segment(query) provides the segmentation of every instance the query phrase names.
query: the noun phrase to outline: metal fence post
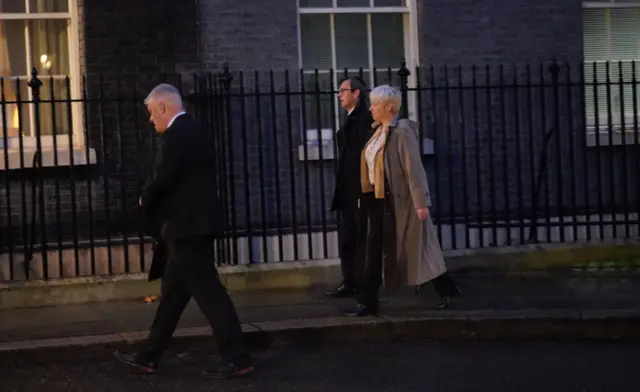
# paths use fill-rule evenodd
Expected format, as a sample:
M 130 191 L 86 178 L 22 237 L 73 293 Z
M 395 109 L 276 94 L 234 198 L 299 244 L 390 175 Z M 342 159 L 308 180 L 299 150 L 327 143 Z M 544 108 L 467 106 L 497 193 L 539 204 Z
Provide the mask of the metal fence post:
M 39 210 L 40 239 L 41 245 L 42 258 L 43 278 L 48 279 L 48 273 L 47 240 L 46 230 L 45 211 L 44 188 L 44 182 L 43 177 L 39 171 L 42 165 L 42 149 L 40 112 L 41 90 L 43 83 L 38 77 L 38 70 L 33 66 L 31 73 L 31 78 L 27 84 L 32 93 L 32 99 L 35 128 L 36 148 L 32 163 L 33 168 L 32 199 L 32 232 L 30 257 L 25 262 L 25 269 L 28 269 L 28 264 L 33 255 L 33 246 L 35 243 L 35 226 L 36 222 L 35 215 L 36 182 L 40 189 L 38 196 Z
M 553 117 L 552 124 L 552 128 L 555 133 L 555 161 L 556 167 L 565 167 L 563 164 L 563 157 L 561 131 L 560 85 L 560 66 L 555 58 L 548 68 L 551 75 L 552 85 L 552 100 L 553 108 L 552 113 Z M 559 221 L 558 224 L 560 241 L 565 242 L 564 212 L 564 203 L 563 190 L 564 184 L 562 171 L 558 170 L 554 174 L 556 181 L 556 209 Z M 568 130 L 570 133 L 574 130 Z
M 408 112 L 408 78 L 411 74 L 410 70 L 406 66 L 406 60 L 403 58 L 401 61 L 401 66 L 397 73 L 400 79 L 402 98 L 402 109 L 401 109 L 403 117 L 408 118 L 409 113 Z
M 233 263 L 238 263 L 238 258 L 237 227 L 236 223 L 235 187 L 233 159 L 234 155 L 233 143 L 232 108 L 232 101 L 231 84 L 234 78 L 230 71 L 229 62 L 223 63 L 223 71 L 219 78 L 222 87 L 220 97 L 222 102 L 221 109 L 221 114 L 223 118 L 221 122 L 220 137 L 222 154 L 224 158 L 222 164 L 221 171 L 223 182 L 221 194 L 223 195 L 225 237 L 231 239 L 233 244 L 232 251 L 232 257 Z

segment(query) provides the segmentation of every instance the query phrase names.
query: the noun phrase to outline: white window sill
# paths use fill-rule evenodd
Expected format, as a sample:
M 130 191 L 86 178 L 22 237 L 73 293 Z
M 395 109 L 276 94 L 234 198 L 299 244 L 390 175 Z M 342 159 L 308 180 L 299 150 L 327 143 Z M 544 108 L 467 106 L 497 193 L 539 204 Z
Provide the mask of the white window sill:
M 623 131 L 619 126 L 615 127 L 610 131 L 608 127 L 603 126 L 599 127 L 599 131 L 593 126 L 587 128 L 586 143 L 587 147 L 601 147 L 612 146 L 635 145 L 640 141 L 640 129 L 636 138 L 636 129 L 628 129 L 634 126 L 631 126 Z
M 307 144 L 306 149 L 306 155 L 305 152 L 305 145 L 298 145 L 298 160 L 303 162 L 306 161 L 320 161 L 320 153 L 322 150 L 322 160 L 331 160 L 335 159 L 333 141 L 328 141 L 321 145 L 315 144 Z M 423 156 L 430 156 L 435 155 L 433 140 L 427 138 L 423 140 Z
M 423 156 L 431 156 L 435 155 L 434 143 L 432 139 L 426 138 L 422 140 L 423 150 Z
M 331 160 L 335 159 L 334 146 L 332 142 L 331 142 L 320 145 L 316 144 L 307 144 L 306 149 L 304 144 L 298 146 L 298 161 L 312 161 L 327 160 Z
M 87 153 L 84 147 L 76 146 L 70 151 L 69 146 L 59 146 L 57 149 L 57 165 L 55 164 L 56 154 L 54 149 L 50 147 L 43 147 L 42 152 L 42 167 L 66 167 L 71 166 L 71 161 L 70 152 L 72 153 L 73 159 L 73 166 L 81 166 L 94 164 L 97 162 L 95 149 L 89 148 L 89 158 L 87 161 Z M 22 169 L 34 167 L 34 157 L 37 150 L 31 147 L 23 149 L 23 166 L 20 161 L 21 152 L 19 148 L 12 147 L 5 149 L 0 146 L 0 171 Z M 8 157 L 8 167 L 6 162 Z

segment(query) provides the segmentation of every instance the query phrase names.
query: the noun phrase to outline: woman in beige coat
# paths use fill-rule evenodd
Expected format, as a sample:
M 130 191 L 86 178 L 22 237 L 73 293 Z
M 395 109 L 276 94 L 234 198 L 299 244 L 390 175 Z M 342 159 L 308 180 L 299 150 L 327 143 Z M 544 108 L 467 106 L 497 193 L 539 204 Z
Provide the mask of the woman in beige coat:
M 397 89 L 387 85 L 374 88 L 370 94 L 374 133 L 361 154 L 361 183 L 363 194 L 360 200 L 360 207 L 368 222 L 367 226 L 366 261 L 357 305 L 345 314 L 358 317 L 378 314 L 378 291 L 382 284 L 388 291 L 404 286 L 414 286 L 419 291 L 426 283 L 431 282 L 443 301 L 437 307 L 446 308 L 461 291 L 447 272 L 436 230 L 431 218 L 429 209 L 431 205 L 428 184 L 419 149 L 419 138 L 416 122 L 399 118 L 402 97 Z

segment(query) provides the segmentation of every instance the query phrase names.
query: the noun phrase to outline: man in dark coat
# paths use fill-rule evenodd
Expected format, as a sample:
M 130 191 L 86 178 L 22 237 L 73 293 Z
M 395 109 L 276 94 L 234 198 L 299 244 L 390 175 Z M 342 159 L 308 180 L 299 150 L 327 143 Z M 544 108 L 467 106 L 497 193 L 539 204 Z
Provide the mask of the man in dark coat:
M 152 176 L 143 189 L 141 205 L 148 228 L 160 237 L 161 251 L 166 252 L 166 263 L 162 277 L 161 299 L 147 340 L 136 354 L 114 353 L 118 359 L 145 372 L 154 373 L 162 355 L 168 346 L 182 314 L 192 297 L 208 320 L 214 333 L 222 362 L 212 369 L 204 372 L 206 378 L 225 378 L 248 373 L 254 371 L 244 344 L 242 330 L 234 305 L 219 278 L 214 261 L 214 237 L 217 232 L 221 214 L 215 181 L 215 160 L 211 152 L 211 144 L 207 133 L 200 130 L 195 119 L 184 112 L 180 92 L 172 85 L 162 84 L 153 89 L 145 101 L 150 114 L 150 120 L 162 137 L 160 149 L 156 156 Z
M 339 99 L 342 108 L 347 111 L 347 118 L 337 133 L 337 139 L 339 155 L 335 189 L 332 204 L 332 211 L 339 211 L 341 219 L 338 235 L 340 257 L 343 281 L 336 289 L 325 294 L 330 297 L 344 297 L 352 295 L 357 292 L 359 277 L 364 263 L 362 259 L 364 255 L 360 249 L 364 249 L 363 228 L 364 221 L 358 217 L 358 200 L 361 194 L 360 179 L 360 159 L 362 150 L 372 135 L 372 130 L 371 126 L 373 122 L 369 109 L 368 94 L 366 85 L 360 77 L 352 76 L 341 81 L 339 92 Z

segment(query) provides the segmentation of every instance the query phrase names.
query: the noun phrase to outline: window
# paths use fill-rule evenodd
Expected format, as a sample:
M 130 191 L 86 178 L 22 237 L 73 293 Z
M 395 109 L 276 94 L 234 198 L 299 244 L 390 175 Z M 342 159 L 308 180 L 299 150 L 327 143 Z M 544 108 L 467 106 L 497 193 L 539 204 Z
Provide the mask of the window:
M 591 130 L 608 128 L 610 119 L 615 129 L 620 130 L 623 124 L 628 129 L 632 129 L 634 122 L 634 98 L 633 93 L 634 61 L 636 82 L 640 82 L 640 25 L 640 0 L 602 0 L 586 2 L 583 16 L 585 73 L 585 97 L 587 121 L 587 127 Z M 640 86 L 636 87 L 637 105 L 640 105 Z M 609 119 L 609 108 L 612 113 Z M 606 83 L 609 76 L 610 84 Z
M 77 19 L 75 0 L 0 0 L 0 76 L 3 80 L 6 103 L 4 112 L 5 120 L 0 117 L 0 136 L 17 137 L 21 131 L 26 149 L 36 146 L 35 138 L 39 127 L 43 147 L 52 147 L 54 138 L 59 147 L 69 146 L 68 133 L 73 132 L 74 144 L 83 144 L 81 126 L 81 107 L 76 103 L 69 104 L 66 100 L 69 91 L 73 99 L 79 97 L 79 63 L 77 51 Z M 32 102 L 32 89 L 27 86 L 33 66 L 37 69 L 41 80 L 39 113 L 38 120 Z M 15 99 L 19 96 L 22 103 L 17 104 Z M 69 117 L 70 109 L 72 121 L 70 125 Z M 68 91 L 67 76 L 70 81 Z
M 309 137 L 320 134 L 319 130 L 324 129 L 322 138 L 326 140 L 333 132 L 328 132 L 340 123 L 345 114 L 339 107 L 337 97 L 334 92 L 340 79 L 345 76 L 345 68 L 350 76 L 360 72 L 370 88 L 379 84 L 389 83 L 399 87 L 399 79 L 397 75 L 401 59 L 406 58 L 408 68 L 416 65 L 418 56 L 416 48 L 417 34 L 415 27 L 415 7 L 411 0 L 299 0 L 300 22 L 300 58 L 301 66 L 304 70 L 305 106 L 305 127 Z

